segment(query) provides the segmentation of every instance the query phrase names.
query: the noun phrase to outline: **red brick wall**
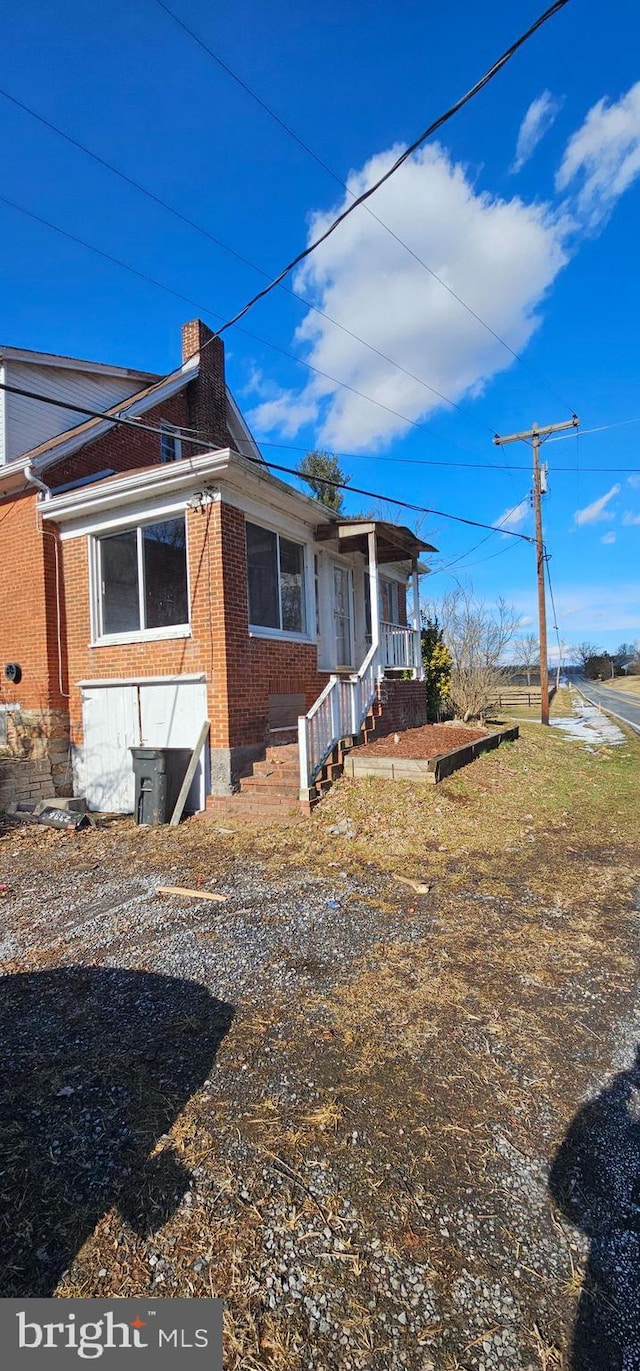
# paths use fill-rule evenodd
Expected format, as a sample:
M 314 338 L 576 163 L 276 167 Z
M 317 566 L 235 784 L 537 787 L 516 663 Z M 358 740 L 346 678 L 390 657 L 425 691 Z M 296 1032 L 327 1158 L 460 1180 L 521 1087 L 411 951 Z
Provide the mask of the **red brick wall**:
M 376 735 L 385 735 L 405 728 L 416 727 L 427 723 L 426 683 L 416 680 L 404 681 L 400 679 L 386 678 L 380 683 L 379 698 L 383 706 L 383 713 L 376 723 Z
M 81 679 L 147 676 L 201 672 L 206 674 L 212 748 L 232 748 L 265 743 L 270 693 L 304 693 L 309 708 L 326 683 L 326 674 L 318 674 L 315 645 L 249 637 L 244 514 L 226 504 L 211 504 L 203 510 L 187 511 L 192 638 L 90 647 L 90 612 L 87 545 L 84 536 L 63 543 L 65 585 L 68 604 L 68 649 L 73 741 L 81 741 L 81 693 L 74 683 Z
M 224 343 L 201 320 L 195 319 L 182 327 L 182 357 L 184 363 L 197 353 L 199 354 L 199 375 L 197 383 L 189 388 L 189 425 L 199 435 L 205 435 L 211 444 L 222 446 L 233 446 L 227 425 Z
M 238 509 L 222 504 L 221 509 L 221 577 L 224 585 L 226 662 L 229 716 L 229 747 L 264 741 L 268 724 L 268 698 L 270 694 L 304 694 L 308 709 L 326 684 L 327 674 L 318 672 L 316 645 L 290 641 L 249 636 L 245 517 Z
M 118 473 L 141 467 L 156 465 L 160 463 L 160 436 L 143 430 L 135 431 L 129 426 L 113 428 L 102 436 L 65 460 L 47 469 L 44 476 L 45 482 L 54 487 L 68 483 L 109 468 Z M 162 420 L 176 426 L 187 426 L 191 420 L 187 393 L 189 387 L 146 413 L 141 420 L 146 424 L 157 425 Z M 204 444 L 201 449 L 189 446 L 189 453 L 207 449 Z
M 0 703 L 19 703 L 26 709 L 59 709 L 67 707 L 59 688 L 56 599 L 55 554 L 56 538 L 44 535 L 36 528 L 36 496 L 30 491 L 15 500 L 9 499 L 0 503 L 0 563 L 2 570 L 0 581 Z M 22 667 L 22 679 L 18 685 L 11 685 L 3 675 L 6 662 L 17 662 Z M 64 592 L 61 585 L 61 604 L 63 667 L 62 676 L 63 691 L 67 689 L 64 655 Z

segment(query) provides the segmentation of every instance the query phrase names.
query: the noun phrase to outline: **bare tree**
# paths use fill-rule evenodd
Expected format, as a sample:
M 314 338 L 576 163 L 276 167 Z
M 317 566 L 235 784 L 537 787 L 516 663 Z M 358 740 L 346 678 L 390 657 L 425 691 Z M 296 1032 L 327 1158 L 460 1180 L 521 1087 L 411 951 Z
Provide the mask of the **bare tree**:
M 531 633 L 517 638 L 514 645 L 517 664 L 523 666 L 527 676 L 527 685 L 531 687 L 531 676 L 533 668 L 539 666 L 539 643 L 536 634 Z
M 587 665 L 591 660 L 601 655 L 601 649 L 596 645 L 587 641 L 576 644 L 572 650 L 572 657 L 575 664 L 582 670 L 583 674 L 586 673 Z
M 445 595 L 433 611 L 442 625 L 444 641 L 451 655 L 451 683 L 449 689 L 449 698 L 457 716 L 465 721 L 475 717 L 483 717 L 496 697 L 504 652 L 516 633 L 520 616 L 502 599 L 498 600 L 493 610 L 483 602 L 477 599 L 470 588 L 459 586 Z

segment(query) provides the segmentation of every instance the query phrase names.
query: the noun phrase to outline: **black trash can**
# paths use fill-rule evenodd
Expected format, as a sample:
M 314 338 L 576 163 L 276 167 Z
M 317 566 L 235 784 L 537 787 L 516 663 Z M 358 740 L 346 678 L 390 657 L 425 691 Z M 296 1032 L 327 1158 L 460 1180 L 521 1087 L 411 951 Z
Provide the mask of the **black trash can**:
M 170 821 L 192 754 L 189 748 L 168 748 L 134 747 L 130 749 L 135 777 L 135 818 L 139 825 L 161 825 Z

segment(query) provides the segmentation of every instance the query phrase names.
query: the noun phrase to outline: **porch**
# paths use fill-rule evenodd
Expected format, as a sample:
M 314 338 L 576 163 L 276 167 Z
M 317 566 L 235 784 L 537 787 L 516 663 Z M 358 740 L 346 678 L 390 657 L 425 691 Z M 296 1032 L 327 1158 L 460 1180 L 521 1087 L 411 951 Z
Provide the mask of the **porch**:
M 409 676 L 414 681 L 424 681 L 421 647 L 419 576 L 429 571 L 419 560 L 421 552 L 435 552 L 436 548 L 420 539 L 407 528 L 382 521 L 346 520 L 316 528 L 316 540 L 342 560 L 364 563 L 363 596 L 364 639 L 362 659 L 358 667 L 336 665 L 330 673 L 327 684 L 307 714 L 298 719 L 298 737 L 300 768 L 300 799 L 314 799 L 323 769 L 345 740 L 357 741 L 377 698 L 379 686 L 385 676 Z M 348 626 L 349 598 L 340 588 L 343 580 L 338 566 L 334 574 L 334 597 L 337 643 L 349 641 L 340 619 Z M 406 586 L 410 580 L 412 596 L 411 622 L 406 621 Z M 382 576 L 381 567 L 391 570 L 392 578 Z

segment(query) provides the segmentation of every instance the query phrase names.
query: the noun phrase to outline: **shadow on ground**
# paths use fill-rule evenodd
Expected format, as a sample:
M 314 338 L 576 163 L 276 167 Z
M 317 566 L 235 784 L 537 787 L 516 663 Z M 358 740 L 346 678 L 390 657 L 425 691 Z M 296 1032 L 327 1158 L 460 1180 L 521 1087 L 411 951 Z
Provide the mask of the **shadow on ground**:
M 638 1047 L 633 1067 L 616 1075 L 606 1089 L 577 1113 L 553 1161 L 549 1183 L 552 1197 L 563 1214 L 590 1239 L 590 1254 L 574 1332 L 570 1364 L 571 1371 L 640 1371 L 640 1051 Z
M 0 1296 L 42 1296 L 51 1294 L 73 1257 L 107 1210 L 114 1206 L 138 1233 L 151 1233 L 160 1227 L 177 1207 L 191 1177 L 169 1148 L 150 1155 L 189 1098 L 208 1077 L 219 1045 L 231 1025 L 233 1010 L 194 982 L 144 972 L 74 967 L 5 977 L 0 982 L 0 1035 L 3 1057 L 0 1103 Z

